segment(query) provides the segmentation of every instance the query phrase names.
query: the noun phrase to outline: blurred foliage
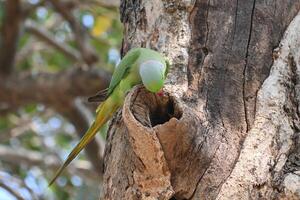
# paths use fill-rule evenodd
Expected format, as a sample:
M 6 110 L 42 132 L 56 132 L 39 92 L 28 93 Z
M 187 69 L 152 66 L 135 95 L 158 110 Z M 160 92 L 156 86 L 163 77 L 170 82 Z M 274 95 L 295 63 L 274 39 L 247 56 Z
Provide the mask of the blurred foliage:
M 78 140 L 76 136 L 74 126 L 65 119 L 50 108 L 39 104 L 31 104 L 0 117 L 0 132 L 1 144 L 17 151 L 27 150 L 40 153 L 43 155 L 55 155 L 63 161 L 67 155 Z M 58 180 L 56 185 L 47 190 L 47 181 L 52 177 L 54 172 L 42 166 L 32 166 L 7 162 L 0 159 L 0 181 L 8 185 L 23 196 L 26 199 L 30 199 L 34 196 L 38 199 L 85 199 L 89 200 L 98 199 L 99 189 L 99 184 L 98 180 L 84 180 L 75 174 L 64 173 Z M 70 11 L 86 30 L 90 37 L 87 41 L 95 50 L 99 58 L 99 62 L 95 64 L 98 67 L 112 72 L 116 64 L 120 58 L 118 50 L 120 48 L 122 37 L 122 28 L 119 18 L 118 8 L 108 8 L 97 6 L 87 1 L 75 1 L 81 3 Z M 79 64 L 45 42 L 27 32 L 22 30 L 18 43 L 18 48 L 16 58 L 16 70 L 19 74 L 24 72 L 35 74 L 39 72 L 48 72 L 52 73 L 78 66 Z M 62 42 L 75 49 L 79 49 L 74 41 L 74 34 L 67 21 L 58 14 L 48 2 L 34 8 L 24 21 L 29 20 L 33 21 L 41 27 L 49 32 L 57 41 Z M 15 199 L 4 190 L 0 188 L 0 199 L 10 200 Z M 21 0 L 22 4 L 35 7 L 41 0 Z M 3 25 L 4 7 L 4 0 L 0 0 L 0 25 Z M 104 138 L 107 127 L 105 126 L 101 132 Z M 86 160 L 83 153 L 78 159 Z

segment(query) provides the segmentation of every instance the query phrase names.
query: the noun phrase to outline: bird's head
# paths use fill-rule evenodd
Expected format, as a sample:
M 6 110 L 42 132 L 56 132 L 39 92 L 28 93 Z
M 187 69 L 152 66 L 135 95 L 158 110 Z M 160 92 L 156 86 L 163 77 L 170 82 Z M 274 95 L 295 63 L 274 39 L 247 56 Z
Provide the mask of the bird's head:
M 164 84 L 165 77 L 166 65 L 159 61 L 155 60 L 150 60 L 143 62 L 140 66 L 139 71 L 142 81 L 147 90 L 148 90 L 151 92 L 155 93 L 159 92 L 162 88 Z

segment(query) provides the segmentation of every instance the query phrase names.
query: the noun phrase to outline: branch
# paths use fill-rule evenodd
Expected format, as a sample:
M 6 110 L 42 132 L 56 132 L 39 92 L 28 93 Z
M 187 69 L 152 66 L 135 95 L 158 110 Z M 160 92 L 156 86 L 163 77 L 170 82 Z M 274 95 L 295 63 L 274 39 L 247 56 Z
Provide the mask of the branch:
M 20 25 L 22 14 L 20 6 L 20 1 L 18 0 L 8 0 L 10 1 L 5 1 L 5 15 L 2 28 L 1 27 L 0 56 L 0 74 L 4 75 L 5 76 L 9 74 L 13 71 L 14 60 L 17 47 L 17 43 L 19 35 Z
M 13 189 L 11 188 L 7 185 L 2 182 L 0 182 L 0 187 L 4 189 L 10 193 L 18 200 L 25 200 L 22 196 Z
M 81 57 L 78 51 L 70 47 L 69 45 L 62 42 L 56 41 L 54 38 L 47 30 L 40 27 L 34 22 L 32 21 L 26 21 L 25 26 L 26 31 L 27 31 L 34 35 L 40 39 L 51 45 L 63 53 L 68 57 L 71 59 L 80 63 L 81 61 Z
M 93 68 L 87 71 L 77 68 L 72 68 L 56 74 L 42 73 L 35 75 L 18 75 L 7 78 L 0 84 L 0 109 L 3 104 L 2 109 L 5 109 L 5 105 L 10 108 L 15 109 L 26 104 L 39 102 L 54 108 L 71 121 L 74 125 L 80 137 L 84 134 L 90 124 L 86 122 L 73 104 L 74 99 L 79 96 L 84 96 L 93 94 L 100 90 L 104 89 L 108 86 L 111 75 L 105 71 Z M 98 174 L 102 175 L 102 156 L 100 155 L 102 151 L 100 146 L 94 139 L 87 148 L 87 154 Z
M 39 7 L 44 6 L 45 4 L 45 0 L 40 0 L 39 2 L 33 5 L 28 2 L 22 2 L 22 6 L 23 14 L 26 18 L 28 16 Z
M 5 142 L 12 138 L 18 137 L 19 136 L 23 134 L 27 131 L 31 129 L 32 123 L 32 119 L 31 119 L 25 118 L 27 119 L 21 119 L 17 126 L 5 131 L 1 131 L 0 134 L 0 140 L 1 142 Z
M 89 65 L 93 64 L 94 63 L 98 60 L 98 58 L 94 50 L 89 44 L 90 43 L 86 40 L 88 39 L 88 35 L 85 30 L 81 25 L 70 12 L 70 9 L 67 9 L 63 3 L 62 3 L 58 0 L 49 0 L 53 6 L 56 10 L 56 11 L 60 13 L 62 17 L 66 19 L 69 23 L 73 31 L 75 36 L 75 40 L 85 62 Z
M 81 0 L 77 0 L 76 3 L 77 6 L 82 7 L 87 7 L 94 6 L 101 7 L 113 10 L 117 10 L 118 9 L 120 5 L 120 1 L 118 0 L 90 0 L 83 2 Z
M 27 165 L 28 166 L 44 166 L 44 168 L 54 170 L 52 171 L 56 170 L 61 166 L 60 161 L 56 156 L 46 155 L 33 151 L 26 150 L 24 149 L 16 151 L 15 149 L 2 145 L 0 145 L 0 155 L 1 161 L 3 161 L 18 165 L 23 164 Z M 91 168 L 91 166 L 89 162 L 83 161 L 78 161 L 71 163 L 69 167 L 67 168 L 69 169 L 71 174 L 74 174 L 82 176 L 87 177 L 92 180 L 94 180 L 98 177 Z
M 3 131 L 0 131 L 0 142 L 5 143 L 3 142 L 7 142 L 10 139 L 18 137 L 23 134 L 25 134 L 28 130 L 32 130 L 34 129 L 34 125 L 32 115 L 30 115 L 22 114 L 20 117 L 13 120 L 14 126 Z M 34 115 L 36 116 L 44 118 L 50 118 L 54 114 L 52 110 L 48 109 L 44 111 L 40 113 L 40 112 Z
M 45 73 L 41 73 L 33 75 L 31 74 L 22 74 L 14 75 L 9 78 L 1 79 L 0 90 L 0 106 L 1 110 L 6 110 L 7 107 L 14 108 L 32 103 L 42 103 L 53 107 L 62 106 L 65 102 L 69 102 L 73 99 L 79 96 L 85 96 L 93 94 L 100 90 L 104 89 L 108 86 L 111 76 L 108 72 L 93 68 L 87 71 L 79 68 L 70 68 L 72 69 L 65 70 L 55 74 Z
M 31 188 L 27 186 L 24 179 L 18 178 L 11 175 L 7 176 L 7 174 L 1 174 L 0 177 L 0 182 L 4 183 L 9 182 L 10 184 L 14 184 L 14 185 L 19 187 L 17 188 L 25 188 L 30 194 L 32 198 L 32 200 L 37 200 L 37 199 L 41 200 L 45 198 L 43 198 L 38 194 L 35 193 Z

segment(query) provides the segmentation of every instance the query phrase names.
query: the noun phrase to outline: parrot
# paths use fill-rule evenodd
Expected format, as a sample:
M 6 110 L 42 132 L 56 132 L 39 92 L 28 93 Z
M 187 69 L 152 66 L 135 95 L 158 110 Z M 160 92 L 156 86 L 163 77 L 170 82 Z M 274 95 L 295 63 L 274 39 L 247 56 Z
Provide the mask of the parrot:
M 133 48 L 126 54 L 117 66 L 113 74 L 108 88 L 99 92 L 95 96 L 89 97 L 88 102 L 101 102 L 96 110 L 96 115 L 94 121 L 76 146 L 73 149 L 61 167 L 57 171 L 52 179 L 49 183 L 50 187 L 69 164 L 94 137 L 99 130 L 114 114 L 123 104 L 127 93 L 136 85 L 141 84 L 149 91 L 157 94 L 161 93 L 168 71 L 170 65 L 167 59 L 166 59 L 158 52 L 154 50 L 146 48 Z

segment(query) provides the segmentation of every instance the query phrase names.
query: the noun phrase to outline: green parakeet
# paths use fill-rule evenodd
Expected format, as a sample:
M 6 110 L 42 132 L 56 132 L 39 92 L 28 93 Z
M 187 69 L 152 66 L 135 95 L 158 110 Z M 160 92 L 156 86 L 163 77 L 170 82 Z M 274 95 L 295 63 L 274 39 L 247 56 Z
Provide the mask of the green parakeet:
M 166 59 L 156 51 L 145 48 L 134 48 L 127 53 L 116 68 L 114 72 L 108 89 L 101 91 L 95 96 L 90 98 L 89 101 L 103 101 L 98 107 L 96 111 L 96 118 L 81 140 L 71 152 L 66 160 L 56 173 L 53 179 L 50 181 L 49 186 L 51 185 L 68 165 L 93 138 L 98 131 L 113 115 L 123 104 L 127 92 L 134 86 L 141 83 L 145 86 L 145 88 L 151 92 L 156 93 L 162 89 L 167 73 L 169 65 Z

